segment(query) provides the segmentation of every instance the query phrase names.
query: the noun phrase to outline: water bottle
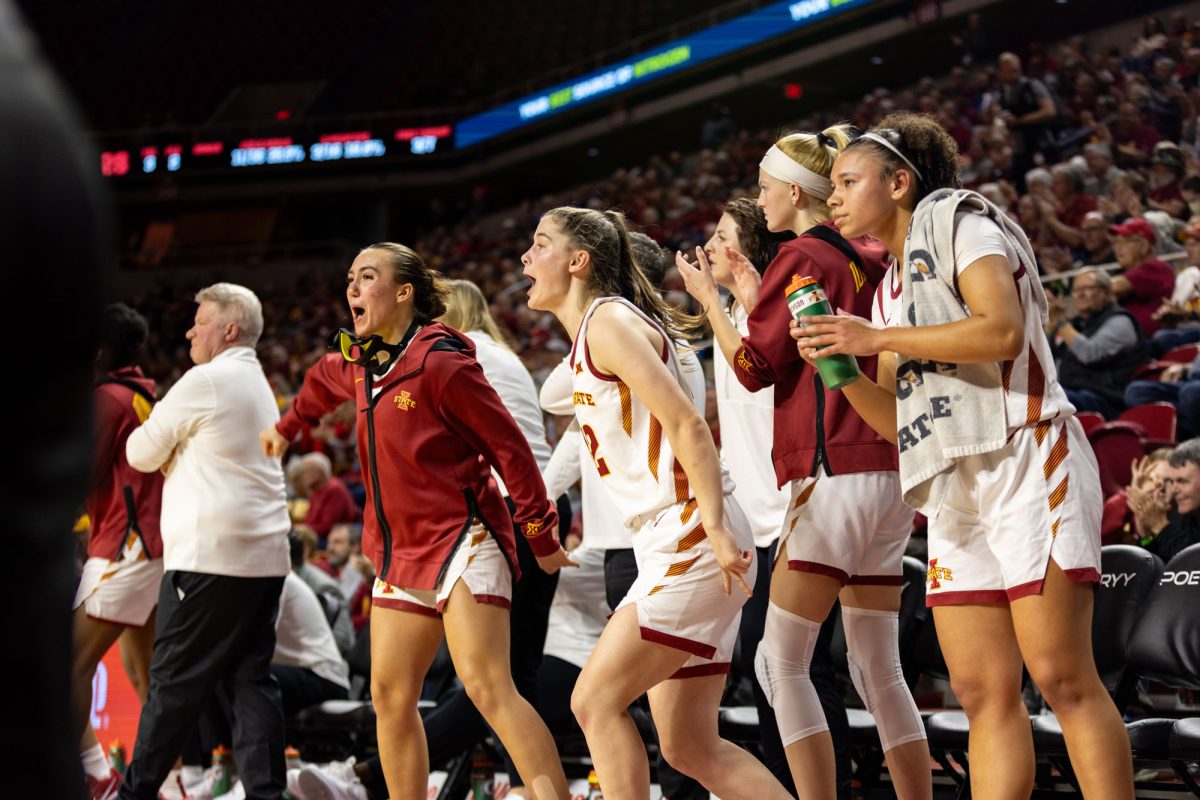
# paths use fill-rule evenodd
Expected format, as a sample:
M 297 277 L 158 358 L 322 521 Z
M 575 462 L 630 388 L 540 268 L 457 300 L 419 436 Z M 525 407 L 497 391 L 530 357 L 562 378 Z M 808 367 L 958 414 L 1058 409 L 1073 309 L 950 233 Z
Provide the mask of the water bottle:
M 123 776 L 126 770 L 127 765 L 125 748 L 119 740 L 114 740 L 111 744 L 109 750 L 109 759 L 111 768 Z
M 231 791 L 233 782 L 232 771 L 232 752 L 223 745 L 218 745 L 212 752 L 212 767 L 214 771 L 212 787 L 212 797 L 218 797 Z
M 786 299 L 790 313 L 795 320 L 802 322 L 802 317 L 829 315 L 834 313 L 822 288 L 813 277 L 803 277 L 794 274 L 786 290 Z M 861 374 L 855 357 L 845 354 L 816 358 L 816 364 L 824 385 L 831 390 L 839 389 L 857 379 Z
M 476 753 L 472 761 L 471 780 L 471 800 L 490 800 L 493 796 L 493 783 L 494 775 L 492 770 L 494 766 L 483 753 Z
M 588 786 L 586 800 L 603 800 L 603 796 L 596 771 L 594 769 L 589 771 L 587 780 Z

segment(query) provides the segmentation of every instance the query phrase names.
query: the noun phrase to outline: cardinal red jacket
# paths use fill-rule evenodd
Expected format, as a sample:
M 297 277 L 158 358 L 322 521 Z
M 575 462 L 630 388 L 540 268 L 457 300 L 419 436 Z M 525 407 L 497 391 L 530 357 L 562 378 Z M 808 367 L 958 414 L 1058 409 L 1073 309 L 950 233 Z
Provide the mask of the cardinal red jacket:
M 160 525 L 163 479 L 162 472 L 143 473 L 131 468 L 125 456 L 126 440 L 149 414 L 155 398 L 155 381 L 144 376 L 139 368 L 132 366 L 111 372 L 101 380 L 94 391 L 94 421 L 91 490 L 86 502 L 86 511 L 92 524 L 87 549 L 89 557 L 118 560 L 129 536 L 140 536 L 147 558 L 162 558 Z
M 846 240 L 827 222 L 782 245 L 763 276 L 758 303 L 748 318 L 748 332 L 734 358 L 733 373 L 749 391 L 775 386 L 774 437 L 772 455 L 779 485 L 818 474 L 818 469 L 830 474 L 898 470 L 897 447 L 879 436 L 854 410 L 841 391 L 826 391 L 816 370 L 802 359 L 789 331 L 791 317 L 786 300 L 786 288 L 794 275 L 815 277 L 823 289 L 833 310 L 841 309 L 869 320 L 875 288 L 885 273 L 883 245 L 872 239 Z M 865 375 L 875 378 L 876 358 L 857 359 Z M 844 253 L 835 242 L 853 250 Z
M 432 323 L 419 330 L 393 369 L 383 377 L 372 376 L 334 352 L 312 365 L 292 406 L 276 427 L 290 441 L 304 425 L 315 426 L 323 415 L 351 398 L 357 406 L 357 441 L 367 499 L 364 515 L 363 550 L 387 583 L 413 589 L 438 589 L 453 552 L 477 519 L 497 539 L 516 578 L 519 574 L 512 518 L 489 468 L 496 466 L 516 507 L 517 524 L 536 555 L 549 555 L 558 548 L 556 508 L 547 499 L 540 472 L 526 440 L 476 362 L 471 340 L 440 324 Z

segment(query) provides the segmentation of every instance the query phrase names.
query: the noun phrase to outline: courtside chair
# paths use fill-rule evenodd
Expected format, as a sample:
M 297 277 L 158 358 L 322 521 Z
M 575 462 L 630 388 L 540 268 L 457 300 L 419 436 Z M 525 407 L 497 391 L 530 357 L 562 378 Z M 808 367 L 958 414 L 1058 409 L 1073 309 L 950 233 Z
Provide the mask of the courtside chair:
M 1148 678 L 1174 688 L 1200 690 L 1200 543 L 1184 549 L 1167 564 L 1134 631 L 1129 650 L 1130 665 L 1139 677 Z M 1126 724 L 1135 762 L 1171 762 L 1182 781 L 1195 783 L 1184 766 L 1184 759 L 1172 758 L 1172 736 L 1178 753 L 1195 749 L 1195 729 L 1192 724 L 1182 725 L 1176 736 L 1177 719 L 1158 717 L 1139 720 Z
M 1139 547 L 1127 545 L 1113 545 L 1101 549 L 1102 581 L 1095 594 L 1092 628 L 1092 649 L 1099 675 L 1118 710 L 1124 712 L 1135 691 L 1137 676 L 1128 661 L 1129 644 L 1135 628 L 1141 621 L 1152 593 L 1160 580 L 1164 566 L 1157 556 Z M 1056 716 L 1052 713 L 1032 717 L 1035 752 L 1039 758 L 1047 758 L 1078 792 L 1079 787 L 1070 764 L 1061 726 Z

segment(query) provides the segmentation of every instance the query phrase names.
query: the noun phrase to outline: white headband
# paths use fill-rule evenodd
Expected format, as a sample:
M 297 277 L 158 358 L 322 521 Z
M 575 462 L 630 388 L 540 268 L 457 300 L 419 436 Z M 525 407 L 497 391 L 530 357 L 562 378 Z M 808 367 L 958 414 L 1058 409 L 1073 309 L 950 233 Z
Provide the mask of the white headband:
M 810 170 L 789 157 L 775 145 L 772 145 L 760 162 L 760 168 L 771 176 L 783 181 L 800 186 L 806 193 L 823 201 L 827 200 L 833 191 L 830 179 Z
M 907 157 L 894 145 L 885 138 L 872 132 L 863 133 L 859 138 L 869 140 L 880 144 L 892 152 L 902 160 L 912 171 L 918 179 L 923 181 L 923 176 L 908 157 Z

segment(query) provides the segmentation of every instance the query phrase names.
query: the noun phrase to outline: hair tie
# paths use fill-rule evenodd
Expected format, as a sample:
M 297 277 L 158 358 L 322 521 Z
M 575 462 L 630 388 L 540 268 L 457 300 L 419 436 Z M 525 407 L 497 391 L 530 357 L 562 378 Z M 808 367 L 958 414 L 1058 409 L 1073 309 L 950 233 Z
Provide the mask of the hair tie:
M 837 142 L 823 132 L 818 132 L 816 135 L 818 144 L 822 146 L 837 149 Z

